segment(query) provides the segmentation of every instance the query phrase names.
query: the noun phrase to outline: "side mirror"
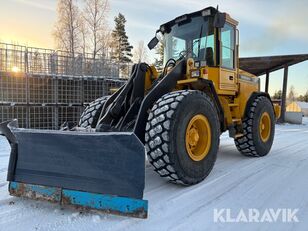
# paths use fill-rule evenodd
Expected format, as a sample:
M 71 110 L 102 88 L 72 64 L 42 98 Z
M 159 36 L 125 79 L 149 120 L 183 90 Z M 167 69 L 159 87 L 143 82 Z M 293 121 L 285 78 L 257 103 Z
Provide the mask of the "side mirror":
M 156 47 L 156 46 L 159 42 L 158 38 L 155 36 L 148 44 L 148 48 L 151 50 Z
M 219 28 L 223 28 L 225 24 L 226 20 L 226 13 L 217 12 L 214 18 L 214 27 Z

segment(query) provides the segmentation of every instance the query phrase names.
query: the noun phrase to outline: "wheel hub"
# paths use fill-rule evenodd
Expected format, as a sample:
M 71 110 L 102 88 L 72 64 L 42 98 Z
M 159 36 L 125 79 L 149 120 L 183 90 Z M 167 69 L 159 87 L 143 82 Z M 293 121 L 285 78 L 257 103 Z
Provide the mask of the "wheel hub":
M 264 112 L 261 117 L 260 119 L 259 126 L 259 132 L 261 139 L 263 142 L 267 142 L 269 139 L 271 132 L 271 120 L 269 115 L 268 112 Z
M 200 161 L 204 159 L 207 155 L 209 151 L 211 144 L 211 130 L 210 125 L 207 118 L 204 115 L 198 114 L 191 119 L 187 127 L 186 132 L 185 142 L 186 144 L 186 149 L 190 158 L 194 160 L 195 161 Z
M 189 145 L 194 146 L 196 146 L 198 142 L 200 137 L 199 136 L 198 130 L 195 128 L 193 128 L 189 130 L 189 141 L 188 139 Z

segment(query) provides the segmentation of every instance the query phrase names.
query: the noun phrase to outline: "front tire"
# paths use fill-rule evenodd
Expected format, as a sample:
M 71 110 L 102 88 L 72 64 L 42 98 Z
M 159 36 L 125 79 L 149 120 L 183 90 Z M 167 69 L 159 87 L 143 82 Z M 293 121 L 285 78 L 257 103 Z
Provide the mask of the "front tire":
M 186 185 L 191 185 L 196 184 L 206 178 L 212 169 L 216 160 L 219 144 L 220 128 L 218 115 L 213 101 L 209 96 L 199 91 L 186 90 L 169 93 L 160 98 L 154 105 L 149 115 L 146 130 L 145 139 L 146 143 L 145 145 L 149 161 L 153 166 L 155 170 L 161 177 L 165 178 L 174 183 Z
M 272 104 L 268 98 L 264 96 L 260 96 L 255 99 L 251 105 L 247 105 L 248 109 L 246 116 L 243 121 L 243 126 L 244 136 L 235 139 L 235 144 L 237 148 L 243 155 L 247 156 L 256 157 L 260 157 L 264 156 L 268 154 L 272 146 L 274 137 L 275 129 L 275 117 L 274 110 Z
M 86 107 L 82 114 L 80 118 L 79 125 L 79 127 L 88 128 L 95 128 L 98 122 L 99 117 L 102 109 L 109 96 L 104 96 L 102 97 L 97 99 L 89 104 L 90 105 Z

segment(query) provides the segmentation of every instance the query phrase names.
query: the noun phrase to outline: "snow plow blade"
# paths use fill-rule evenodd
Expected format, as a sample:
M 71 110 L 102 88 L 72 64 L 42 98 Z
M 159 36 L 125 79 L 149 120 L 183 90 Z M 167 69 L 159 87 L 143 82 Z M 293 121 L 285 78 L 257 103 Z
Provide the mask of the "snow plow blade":
M 143 218 L 147 218 L 147 201 L 143 200 L 143 195 L 145 176 L 145 151 L 143 145 L 134 133 L 124 132 L 92 132 L 58 131 L 22 129 L 17 128 L 17 120 L 0 124 L 0 131 L 8 140 L 11 146 L 11 152 L 8 170 L 9 191 L 11 195 L 15 196 L 46 200 L 64 205 L 71 205 L 80 208 L 99 210 L 113 214 Z

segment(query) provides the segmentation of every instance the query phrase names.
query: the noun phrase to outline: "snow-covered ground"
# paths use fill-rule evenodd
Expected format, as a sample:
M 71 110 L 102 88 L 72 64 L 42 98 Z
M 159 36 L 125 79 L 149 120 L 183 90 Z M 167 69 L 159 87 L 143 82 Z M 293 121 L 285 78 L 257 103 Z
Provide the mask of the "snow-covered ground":
M 7 190 L 6 173 L 9 154 L 9 147 L 4 138 L 0 137 L 0 231 L 65 230 L 65 231 L 74 230 L 186 230 L 307 230 L 308 224 L 308 121 L 306 117 L 304 125 L 277 125 L 274 144 L 271 153 L 263 158 L 249 158 L 241 156 L 236 149 L 232 140 L 225 133 L 221 138 L 221 145 L 216 164 L 211 174 L 204 182 L 192 187 L 180 187 L 165 182 L 155 174 L 149 165 L 146 170 L 146 185 L 144 198 L 149 200 L 149 218 L 146 220 L 114 216 L 96 213 L 80 213 L 75 210 L 65 208 L 45 202 L 40 202 L 17 198 L 9 196 Z M 285 223 L 281 221 L 273 223 L 232 223 L 214 222 L 214 209 L 223 209 L 221 208 L 231 209 L 231 215 L 236 216 L 242 208 L 245 212 L 252 207 L 262 212 L 271 208 L 275 209 L 282 208 L 299 209 L 297 215 L 299 223 Z

